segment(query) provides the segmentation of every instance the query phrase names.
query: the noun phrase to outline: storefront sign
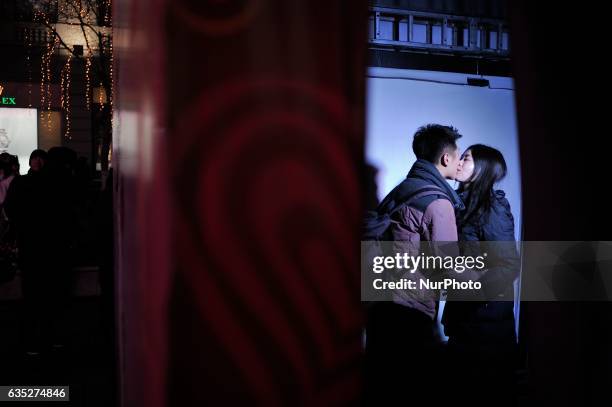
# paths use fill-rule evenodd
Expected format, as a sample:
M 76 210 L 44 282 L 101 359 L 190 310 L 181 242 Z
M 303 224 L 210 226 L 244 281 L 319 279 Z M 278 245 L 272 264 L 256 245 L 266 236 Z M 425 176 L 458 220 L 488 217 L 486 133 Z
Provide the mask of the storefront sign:
M 3 95 L 4 91 L 4 87 L 0 84 L 0 105 L 16 105 L 16 99 L 15 97 L 11 97 L 7 95 Z

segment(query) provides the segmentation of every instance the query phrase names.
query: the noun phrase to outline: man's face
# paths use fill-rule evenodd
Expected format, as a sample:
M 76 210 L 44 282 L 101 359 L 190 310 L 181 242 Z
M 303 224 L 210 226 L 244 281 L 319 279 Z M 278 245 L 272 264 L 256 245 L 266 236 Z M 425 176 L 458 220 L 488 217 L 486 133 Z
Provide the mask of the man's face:
M 446 179 L 454 180 L 456 178 L 458 169 L 461 162 L 461 159 L 458 148 L 455 148 L 454 150 L 446 152 L 443 157 L 444 165 L 444 171 L 443 175 L 444 175 Z

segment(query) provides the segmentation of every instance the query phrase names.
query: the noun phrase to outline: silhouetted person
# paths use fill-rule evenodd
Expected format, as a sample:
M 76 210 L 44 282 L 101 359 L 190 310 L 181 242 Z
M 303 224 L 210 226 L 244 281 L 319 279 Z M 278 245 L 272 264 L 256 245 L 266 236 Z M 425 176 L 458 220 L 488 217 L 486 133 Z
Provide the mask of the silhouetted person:
M 47 159 L 47 152 L 41 149 L 37 149 L 32 152 L 29 159 L 29 164 L 30 168 L 28 172 L 40 172 L 44 166 Z
M 17 252 L 16 247 L 15 234 L 5 213 L 3 205 L 10 185 L 15 178 L 15 165 L 16 157 L 5 152 L 0 155 L 0 284 L 6 282 L 10 281 L 14 278 L 16 271 L 15 263 Z
M 0 154 L 0 206 L 2 205 L 6 197 L 8 189 L 16 174 L 14 166 L 14 156 L 10 154 L 5 152 L 5 153 Z
M 100 268 L 99 279 L 101 294 L 102 325 L 105 335 L 105 342 L 109 351 L 109 360 L 114 360 L 114 356 L 117 351 L 117 347 L 115 331 L 115 305 L 114 274 L 114 239 L 113 216 L 113 169 L 110 168 L 107 175 L 107 179 L 99 197 L 97 211 L 96 222 L 97 220 L 96 230 L 98 253 L 98 259 Z
M 19 176 L 20 174 L 20 165 L 18 157 L 19 156 L 13 155 L 11 157 L 11 166 L 13 174 L 15 174 L 15 176 Z
M 88 187 L 92 177 L 92 172 L 86 157 L 79 157 L 75 164 L 75 176 L 78 184 L 84 187 Z
M 45 160 L 40 158 L 44 155 L 37 151 L 33 153 L 28 174 L 15 180 L 10 186 L 5 203 L 5 210 L 9 220 L 16 231 L 19 265 L 22 275 L 22 289 L 25 305 L 25 329 L 26 351 L 31 354 L 36 354 L 51 345 L 63 345 L 62 330 L 59 323 L 62 319 L 69 298 L 71 278 L 70 249 L 73 243 L 74 231 L 74 183 L 69 151 L 61 146 L 50 150 Z

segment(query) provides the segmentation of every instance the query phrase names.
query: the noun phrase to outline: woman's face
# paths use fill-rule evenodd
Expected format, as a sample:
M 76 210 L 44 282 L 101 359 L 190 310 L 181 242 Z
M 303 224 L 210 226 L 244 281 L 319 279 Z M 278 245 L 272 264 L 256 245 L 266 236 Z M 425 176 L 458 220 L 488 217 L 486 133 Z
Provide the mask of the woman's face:
M 472 176 L 474 172 L 474 161 L 470 150 L 466 150 L 463 154 L 461 158 L 460 163 L 458 168 L 456 180 L 460 182 L 465 182 L 469 180 Z

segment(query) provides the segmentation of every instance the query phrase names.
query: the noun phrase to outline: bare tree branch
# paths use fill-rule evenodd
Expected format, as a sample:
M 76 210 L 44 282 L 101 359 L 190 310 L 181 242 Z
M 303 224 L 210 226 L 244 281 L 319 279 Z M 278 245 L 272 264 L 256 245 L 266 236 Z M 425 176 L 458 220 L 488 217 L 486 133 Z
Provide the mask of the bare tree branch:
M 92 4 L 92 0 L 86 0 L 89 8 L 92 11 L 96 18 L 96 20 L 99 20 L 100 16 L 100 9 Z M 97 0 L 96 3 L 98 3 L 99 0 Z
M 61 48 L 65 49 L 74 59 L 87 59 L 92 73 L 106 94 L 108 103 L 101 106 L 101 110 L 96 115 L 99 125 L 99 137 L 102 153 L 99 158 L 103 169 L 108 167 L 108 153 L 111 144 L 112 124 L 112 92 L 113 88 L 112 79 L 112 60 L 111 48 L 107 46 L 112 37 L 106 35 L 106 27 L 113 26 L 110 17 L 110 10 L 106 8 L 108 3 L 100 3 L 105 0 L 66 0 L 63 7 L 59 7 L 58 0 L 30 0 L 33 6 L 35 21 L 39 22 L 52 33 L 54 42 Z M 51 13 L 55 13 L 57 17 L 57 23 L 73 27 L 79 26 L 87 51 L 87 55 L 77 55 L 73 47 L 67 44 L 58 31 L 56 21 Z M 95 41 L 97 41 L 98 48 L 94 54 Z M 65 75 L 66 65 L 62 69 L 61 75 Z
M 74 52 L 73 48 L 69 47 L 64 41 L 56 30 L 46 17 L 41 21 L 42 24 L 52 32 L 53 36 L 59 40 L 60 44 L 76 58 L 79 58 L 79 55 Z
M 83 16 L 81 13 L 80 9 L 76 7 L 76 5 L 71 1 L 69 2 L 68 2 L 72 7 L 76 14 L 79 21 L 79 23 L 71 23 L 71 25 L 80 25 L 89 28 L 96 36 L 100 30 L 98 30 L 88 22 L 84 20 Z M 79 1 L 79 5 L 82 5 L 81 4 L 80 0 Z
M 80 26 L 82 34 L 83 34 L 87 48 L 88 52 L 93 55 L 93 52 L 89 43 L 89 39 L 85 31 L 85 26 L 89 25 L 84 21 L 82 11 L 82 1 L 78 0 L 80 9 L 77 9 L 76 5 L 71 1 L 69 2 L 71 6 L 72 6 L 78 17 L 79 23 L 73 24 L 70 25 L 76 25 Z M 93 29 L 94 28 L 90 26 L 90 27 L 97 35 L 97 31 Z

